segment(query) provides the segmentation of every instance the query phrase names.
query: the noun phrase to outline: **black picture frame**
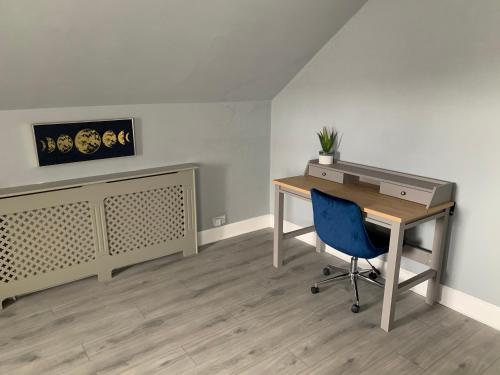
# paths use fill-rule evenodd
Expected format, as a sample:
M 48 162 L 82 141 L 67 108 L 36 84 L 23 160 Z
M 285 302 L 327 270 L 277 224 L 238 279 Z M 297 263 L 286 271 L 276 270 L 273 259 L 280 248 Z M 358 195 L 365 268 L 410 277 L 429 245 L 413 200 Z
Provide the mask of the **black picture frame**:
M 85 161 L 130 156 L 135 156 L 134 118 L 125 118 L 124 119 L 92 120 L 73 122 L 43 123 L 36 123 L 32 124 L 39 166 L 44 166 Z

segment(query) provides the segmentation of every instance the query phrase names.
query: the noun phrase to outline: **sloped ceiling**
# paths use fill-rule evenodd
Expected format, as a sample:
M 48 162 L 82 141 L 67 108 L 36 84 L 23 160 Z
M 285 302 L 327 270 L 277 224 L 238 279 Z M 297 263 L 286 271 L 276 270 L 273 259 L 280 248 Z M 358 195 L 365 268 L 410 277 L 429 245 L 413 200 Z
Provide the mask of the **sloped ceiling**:
M 0 109 L 176 102 L 204 102 L 250 100 L 265 100 L 273 98 L 310 59 L 356 12 L 367 0 L 0 0 Z

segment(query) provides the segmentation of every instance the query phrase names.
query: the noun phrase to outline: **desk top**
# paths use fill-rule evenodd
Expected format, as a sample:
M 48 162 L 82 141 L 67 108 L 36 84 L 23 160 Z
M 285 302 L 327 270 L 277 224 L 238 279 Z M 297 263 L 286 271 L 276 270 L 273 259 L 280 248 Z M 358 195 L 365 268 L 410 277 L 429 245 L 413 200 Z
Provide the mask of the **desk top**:
M 408 201 L 382 194 L 378 192 L 378 187 L 369 184 L 357 183 L 359 184 L 338 183 L 311 176 L 296 176 L 286 178 L 273 180 L 273 184 L 278 185 L 288 190 L 297 192 L 302 195 L 309 196 L 311 188 L 315 188 L 326 193 L 345 199 L 353 201 L 357 203 L 365 213 L 384 218 L 392 221 L 408 223 L 418 220 L 439 212 L 454 205 L 454 202 L 447 202 L 427 209 L 424 205 Z

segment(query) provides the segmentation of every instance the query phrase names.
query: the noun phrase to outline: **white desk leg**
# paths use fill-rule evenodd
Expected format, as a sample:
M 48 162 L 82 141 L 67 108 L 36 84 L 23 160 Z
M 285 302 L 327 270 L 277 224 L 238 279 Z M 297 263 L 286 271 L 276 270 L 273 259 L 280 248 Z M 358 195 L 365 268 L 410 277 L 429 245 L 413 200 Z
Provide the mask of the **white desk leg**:
M 325 251 L 325 244 L 316 233 L 316 252 L 319 253 L 324 253 Z
M 404 235 L 404 224 L 395 222 L 391 226 L 390 243 L 387 258 L 387 268 L 382 310 L 381 327 L 384 331 L 389 332 L 393 324 L 395 316 L 395 310 L 396 298 L 398 294 L 399 275 Z
M 283 251 L 282 247 L 283 237 L 283 222 L 284 194 L 280 190 L 279 186 L 275 185 L 275 197 L 274 220 L 274 233 L 273 256 L 273 267 L 279 268 L 283 263 Z
M 449 217 L 449 208 L 443 217 L 437 218 L 435 224 L 435 230 L 432 249 L 430 268 L 436 271 L 435 278 L 429 279 L 428 284 L 426 298 L 426 303 L 430 305 L 434 304 L 438 297 L 441 274 L 442 262 L 444 254 L 444 248 L 447 232 Z

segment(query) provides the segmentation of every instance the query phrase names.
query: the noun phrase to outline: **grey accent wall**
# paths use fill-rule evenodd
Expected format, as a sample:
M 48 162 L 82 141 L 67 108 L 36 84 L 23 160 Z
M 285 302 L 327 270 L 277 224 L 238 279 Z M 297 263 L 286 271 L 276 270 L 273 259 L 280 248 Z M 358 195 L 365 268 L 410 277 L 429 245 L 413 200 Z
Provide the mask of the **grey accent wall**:
M 365 6 L 341 29 L 272 102 L 271 157 L 271 179 L 302 173 L 307 160 L 317 155 L 319 147 L 314 131 L 325 125 L 334 125 L 344 135 L 340 153 L 343 159 L 457 182 L 456 199 L 458 206 L 453 220 L 449 251 L 444 278 L 444 284 L 500 306 L 500 285 L 497 268 L 500 263 L 498 239 L 499 190 L 500 134 L 500 2 L 496 0 L 369 0 Z M 302 201 L 289 201 L 286 218 L 298 224 L 307 224 L 311 221 L 310 206 Z M 425 230 L 420 239 L 428 245 L 429 233 Z
M 116 0 L 94 1 L 72 0 L 0 0 L 0 110 L 10 109 L 150 103 L 216 102 L 272 99 L 310 59 L 367 0 L 360 0 L 145 0 Z
M 2 142 L 0 149 L 0 187 L 5 187 L 101 174 L 189 162 L 199 163 L 198 188 L 199 230 L 211 228 L 211 217 L 226 213 L 229 223 L 261 215 L 268 214 L 269 198 L 268 178 L 269 172 L 270 102 L 240 102 L 193 104 L 163 104 L 64 108 L 0 111 L 0 138 Z M 31 126 L 32 122 L 59 121 L 73 121 L 91 119 L 103 119 L 135 116 L 137 156 L 93 161 L 45 167 L 37 166 Z

